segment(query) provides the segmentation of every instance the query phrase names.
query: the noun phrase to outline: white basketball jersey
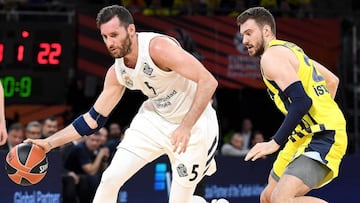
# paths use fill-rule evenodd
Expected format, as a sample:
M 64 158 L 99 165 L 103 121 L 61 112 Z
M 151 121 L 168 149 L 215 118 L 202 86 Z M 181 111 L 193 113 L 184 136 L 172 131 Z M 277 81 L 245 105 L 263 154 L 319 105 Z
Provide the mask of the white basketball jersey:
M 161 36 L 166 38 L 167 36 L 155 33 L 145 32 L 140 32 L 138 35 L 138 43 L 139 47 L 138 54 L 138 58 L 134 69 L 125 67 L 123 58 L 115 59 L 115 65 L 116 75 L 119 82 L 121 84 L 132 90 L 141 90 L 148 98 L 148 99 L 141 108 L 149 108 L 156 111 L 160 116 L 172 123 L 180 123 L 185 115 L 188 111 L 193 101 L 196 89 L 196 83 L 182 76 L 174 71 L 165 72 L 155 65 L 149 54 L 149 45 L 152 38 Z

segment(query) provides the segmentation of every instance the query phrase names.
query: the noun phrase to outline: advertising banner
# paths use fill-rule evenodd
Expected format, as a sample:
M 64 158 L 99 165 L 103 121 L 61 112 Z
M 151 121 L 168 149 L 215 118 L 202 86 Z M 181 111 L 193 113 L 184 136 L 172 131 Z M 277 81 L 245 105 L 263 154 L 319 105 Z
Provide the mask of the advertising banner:
M 48 170 L 46 176 L 37 184 L 29 186 L 24 186 L 18 185 L 11 181 L 7 175 L 5 169 L 5 163 L 6 151 L 0 150 L 0 198 L 0 202 L 5 203 L 61 203 L 61 192 L 62 188 L 61 173 L 62 166 L 61 165 L 61 157 L 59 152 L 54 150 L 47 154 L 48 160 Z

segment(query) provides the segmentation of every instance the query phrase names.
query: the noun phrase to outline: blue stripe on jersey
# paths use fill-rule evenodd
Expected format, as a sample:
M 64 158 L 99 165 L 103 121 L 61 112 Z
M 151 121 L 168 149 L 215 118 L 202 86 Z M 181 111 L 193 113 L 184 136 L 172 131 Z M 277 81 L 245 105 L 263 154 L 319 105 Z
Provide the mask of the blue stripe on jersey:
M 315 151 L 319 152 L 321 157 L 325 164 L 326 162 L 326 165 L 328 161 L 325 158 L 326 156 L 329 152 L 331 148 L 335 141 L 335 131 L 333 130 L 326 130 L 328 131 L 324 131 L 315 133 L 314 134 L 310 142 L 306 148 L 304 152 Z

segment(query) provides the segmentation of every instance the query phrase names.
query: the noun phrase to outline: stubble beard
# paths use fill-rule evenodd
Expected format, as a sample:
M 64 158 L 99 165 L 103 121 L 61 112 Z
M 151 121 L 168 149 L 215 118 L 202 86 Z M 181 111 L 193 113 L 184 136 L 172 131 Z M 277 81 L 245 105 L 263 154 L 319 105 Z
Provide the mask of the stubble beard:
M 132 44 L 131 40 L 129 36 L 129 35 L 128 33 L 126 37 L 122 42 L 123 46 L 118 48 L 121 51 L 117 54 L 114 54 L 110 52 L 112 56 L 112 57 L 117 58 L 122 58 L 127 55 L 131 52 L 131 48 Z
M 264 52 L 265 48 L 265 41 L 263 37 L 262 36 L 259 44 L 258 42 L 258 48 L 257 48 L 252 56 L 257 57 L 261 56 Z

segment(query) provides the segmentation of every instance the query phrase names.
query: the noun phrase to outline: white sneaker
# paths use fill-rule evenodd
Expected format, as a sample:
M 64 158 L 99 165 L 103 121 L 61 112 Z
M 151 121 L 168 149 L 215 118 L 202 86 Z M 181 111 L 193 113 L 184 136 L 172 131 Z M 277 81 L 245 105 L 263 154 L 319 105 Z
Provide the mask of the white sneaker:
M 229 203 L 229 201 L 225 199 L 222 198 L 217 200 L 215 199 L 214 199 L 210 202 L 213 203 Z
M 191 203 L 207 203 L 205 199 L 200 196 L 194 195 L 193 195 Z

